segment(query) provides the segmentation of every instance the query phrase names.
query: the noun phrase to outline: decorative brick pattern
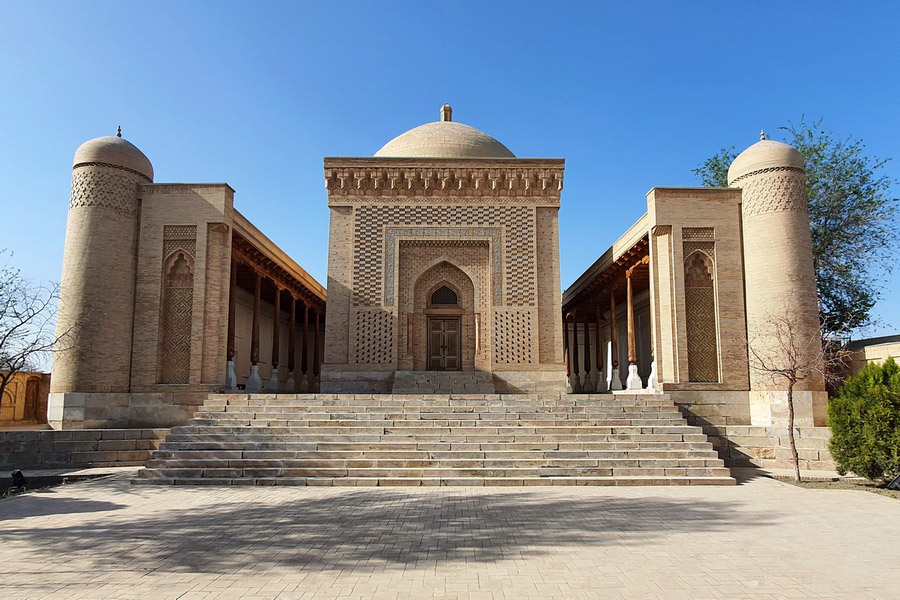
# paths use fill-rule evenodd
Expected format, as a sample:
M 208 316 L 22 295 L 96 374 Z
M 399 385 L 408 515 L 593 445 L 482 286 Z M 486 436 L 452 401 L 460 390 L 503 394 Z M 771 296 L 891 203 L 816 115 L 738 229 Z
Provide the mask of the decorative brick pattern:
M 76 169 L 73 173 L 72 185 L 69 208 L 90 207 L 100 207 L 131 215 L 135 214 L 137 207 L 137 192 L 136 187 L 139 182 L 138 176 L 121 170 Z
M 533 207 L 510 206 L 408 205 L 398 206 L 360 206 L 355 208 L 354 223 L 354 253 L 353 276 L 354 303 L 359 306 L 384 303 L 390 306 L 394 301 L 388 301 L 389 293 L 385 294 L 385 255 L 393 250 L 385 235 L 387 229 L 403 227 L 441 226 L 455 229 L 451 231 L 430 233 L 441 237 L 445 232 L 459 237 L 481 235 L 475 229 L 498 228 L 502 232 L 506 295 L 505 305 L 532 306 L 536 305 L 535 240 L 535 219 Z M 467 231 L 457 229 L 466 227 L 473 228 Z M 426 231 L 408 233 L 413 236 Z
M 531 311 L 525 310 L 514 310 L 494 309 L 494 363 L 499 364 L 535 364 L 534 339 L 535 328 Z
M 800 173 L 805 175 L 804 169 L 790 166 L 780 166 L 778 167 L 771 167 L 758 170 L 747 173 L 731 181 L 729 185 L 733 186 L 741 181 L 757 175 L 773 173 L 786 172 Z
M 194 256 L 196 252 L 196 225 L 191 225 L 164 226 L 163 254 L 164 258 L 164 277 L 162 283 L 161 330 L 159 353 L 159 382 L 167 384 L 185 384 L 189 383 L 192 330 L 192 315 L 194 288 Z
M 164 226 L 163 256 L 168 258 L 178 249 L 185 251 L 192 256 L 196 256 L 196 226 L 192 225 L 186 225 L 182 226 Z
M 715 242 L 705 242 L 699 241 L 695 242 L 685 241 L 683 244 L 683 256 L 687 258 L 695 251 L 699 251 L 707 255 L 710 259 L 715 260 Z
M 394 359 L 394 339 L 393 314 L 382 309 L 367 309 L 365 310 L 357 310 L 355 314 L 355 330 L 356 344 L 353 350 L 355 364 L 391 364 Z
M 714 227 L 682 227 L 682 239 L 686 241 L 693 240 L 697 240 L 710 241 L 714 240 Z
M 787 170 L 783 173 L 771 174 L 765 177 L 758 177 L 748 178 L 743 187 L 744 193 L 743 214 L 747 216 L 759 214 L 786 211 L 808 211 L 808 206 L 805 177 L 802 172 Z
M 470 254 L 460 254 L 461 248 L 479 246 L 490 251 L 490 274 L 492 302 L 498 305 L 502 303 L 502 255 L 500 230 L 493 228 L 422 228 L 408 227 L 406 228 L 386 228 L 385 233 L 385 245 L 387 250 L 385 260 L 385 305 L 393 306 L 395 301 L 394 292 L 397 260 L 395 251 L 398 239 L 401 246 L 415 244 L 417 248 L 439 248 L 454 255 L 454 260 L 469 260 L 468 264 L 472 265 Z M 401 277 L 401 287 L 411 281 L 407 278 Z M 490 240 L 490 246 L 485 242 L 481 240 Z M 405 290 L 401 290 L 400 294 L 401 298 Z
M 719 382 L 714 279 L 714 266 L 711 257 L 699 250 L 690 253 L 685 248 L 685 291 L 689 382 Z

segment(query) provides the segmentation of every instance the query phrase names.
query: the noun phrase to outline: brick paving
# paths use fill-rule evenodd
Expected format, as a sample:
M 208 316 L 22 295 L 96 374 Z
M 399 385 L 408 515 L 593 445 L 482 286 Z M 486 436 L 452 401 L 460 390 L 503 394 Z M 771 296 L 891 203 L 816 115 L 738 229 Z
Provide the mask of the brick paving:
M 896 565 L 900 563 L 900 501 L 864 492 L 806 490 L 761 477 L 733 487 L 400 488 L 372 489 L 309 487 L 150 487 L 129 485 L 125 475 L 69 485 L 0 501 L 0 598 L 486 598 L 896 598 Z

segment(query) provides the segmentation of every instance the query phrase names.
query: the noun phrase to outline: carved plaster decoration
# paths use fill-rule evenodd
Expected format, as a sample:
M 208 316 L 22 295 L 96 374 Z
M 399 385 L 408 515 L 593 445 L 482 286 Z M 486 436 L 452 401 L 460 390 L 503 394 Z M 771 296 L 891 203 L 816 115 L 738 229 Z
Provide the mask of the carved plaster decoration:
M 492 202 L 526 201 L 543 204 L 558 205 L 560 193 L 563 187 L 563 168 L 550 169 L 534 167 L 500 168 L 448 168 L 408 167 L 392 169 L 371 166 L 350 168 L 326 168 L 325 175 L 326 188 L 329 193 L 329 203 L 340 204 L 348 202 L 383 202 L 386 198 L 397 197 L 407 200 L 414 197 L 451 196 L 456 201 L 478 202 L 481 198 L 491 198 Z

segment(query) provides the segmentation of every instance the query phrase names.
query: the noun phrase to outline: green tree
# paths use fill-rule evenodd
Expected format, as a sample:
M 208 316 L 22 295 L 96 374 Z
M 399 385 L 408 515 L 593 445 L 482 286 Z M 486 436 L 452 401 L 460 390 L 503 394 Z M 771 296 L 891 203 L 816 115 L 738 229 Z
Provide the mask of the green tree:
M 727 148 L 723 148 L 717 153 L 705 161 L 692 171 L 701 181 L 703 186 L 710 187 L 728 187 L 728 170 L 737 155 L 734 145 Z
M 870 363 L 857 374 L 847 379 L 838 396 L 830 401 L 828 407 L 828 423 L 832 430 L 830 449 L 840 474 L 851 472 L 874 481 L 880 481 L 900 474 L 900 368 L 892 357 L 883 364 Z
M 880 290 L 891 268 L 900 234 L 896 221 L 898 201 L 890 195 L 896 182 L 882 171 L 889 159 L 866 157 L 863 141 L 853 138 L 839 139 L 830 131 L 822 129 L 820 120 L 810 123 L 803 117 L 798 124 L 790 123 L 778 129 L 786 134 L 784 141 L 797 149 L 805 157 L 811 232 L 821 318 L 825 334 L 841 331 L 847 332 L 871 323 L 871 310 L 879 296 Z M 705 186 L 727 186 L 727 170 L 735 156 L 734 147 L 724 148 L 693 170 Z

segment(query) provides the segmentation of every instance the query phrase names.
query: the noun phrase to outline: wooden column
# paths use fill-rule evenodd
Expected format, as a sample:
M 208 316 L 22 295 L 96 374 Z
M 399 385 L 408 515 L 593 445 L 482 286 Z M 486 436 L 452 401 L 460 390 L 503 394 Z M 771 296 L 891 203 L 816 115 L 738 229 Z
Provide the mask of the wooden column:
M 291 293 L 291 304 L 289 322 L 288 358 L 288 362 L 287 364 L 289 373 L 293 373 L 295 366 L 296 327 L 296 300 Z
M 259 362 L 259 337 L 260 315 L 261 287 L 261 277 L 259 273 L 255 273 L 255 283 L 254 300 L 252 320 L 251 341 L 251 365 L 256 366 Z
M 274 302 L 273 332 L 272 343 L 271 363 L 273 372 L 272 377 L 277 378 L 277 369 L 279 365 L 280 351 L 280 302 L 281 290 L 276 283 Z
M 628 354 L 629 365 L 636 364 L 636 351 L 635 338 L 634 315 L 633 301 L 632 280 L 632 268 L 626 271 L 626 285 L 627 299 L 626 303 L 627 313 Z
M 237 281 L 237 262 L 232 260 L 231 265 L 231 275 L 228 306 L 228 322 L 227 345 L 226 357 L 228 361 L 233 361 L 235 353 L 235 309 Z
M 611 340 L 611 362 L 613 370 L 618 368 L 618 350 L 616 308 L 615 291 L 615 287 L 614 283 L 610 289 L 611 315 L 611 330 L 610 334 Z
M 579 359 L 577 318 L 573 310 L 573 332 L 572 355 L 572 365 L 573 369 L 572 384 L 573 393 L 582 393 L 582 388 L 579 373 Z
M 301 348 L 301 371 L 303 376 L 306 376 L 308 372 L 308 344 L 309 338 L 308 336 L 309 306 L 304 299 L 303 328 Z
M 256 392 L 262 390 L 262 384 L 259 375 L 259 338 L 260 316 L 261 288 L 261 275 L 256 271 L 255 278 L 254 300 L 251 335 L 251 348 L 250 355 L 251 365 L 250 374 L 246 381 L 245 386 L 245 390 Z
M 572 354 L 573 372 L 575 377 L 578 378 L 580 370 L 579 363 L 579 356 L 577 330 L 577 319 L 573 314 L 573 331 Z
M 316 308 L 316 315 L 313 359 L 313 372 L 314 376 L 319 376 L 319 366 L 320 325 L 321 316 Z
M 589 328 L 589 322 L 586 318 L 583 324 L 584 340 L 584 350 L 585 354 L 584 359 L 584 366 L 585 380 L 587 380 L 591 367 L 591 354 Z
M 598 375 L 604 370 L 603 355 L 603 343 L 601 326 L 602 320 L 602 315 L 598 298 L 598 303 L 596 311 L 596 338 L 597 350 L 595 356 L 595 363 Z

